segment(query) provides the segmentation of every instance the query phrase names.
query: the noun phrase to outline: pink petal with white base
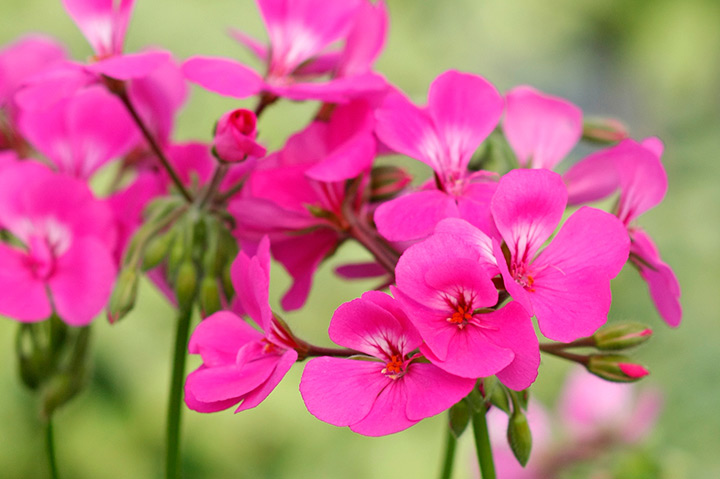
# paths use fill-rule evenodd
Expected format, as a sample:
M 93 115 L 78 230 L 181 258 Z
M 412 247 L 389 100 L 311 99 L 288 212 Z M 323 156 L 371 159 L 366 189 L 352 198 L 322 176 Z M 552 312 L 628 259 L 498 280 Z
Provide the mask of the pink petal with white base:
M 268 332 L 271 326 L 272 312 L 270 307 L 268 294 L 270 271 L 270 255 L 269 251 L 270 245 L 268 238 L 264 237 L 260 242 L 256 254 L 250 259 L 243 251 L 239 252 L 231 267 L 231 274 L 232 282 L 243 309 L 264 331 Z
M 491 209 L 497 228 L 508 246 L 514 261 L 531 261 L 537 251 L 554 231 L 561 219 L 566 205 L 567 194 L 560 175 L 546 170 L 512 170 L 501 178 L 491 204 Z
M 627 225 L 644 213 L 661 202 L 667 191 L 668 186 L 666 173 L 658 155 L 632 140 L 626 140 L 616 147 L 623 153 L 618 155 L 616 162 L 620 179 L 620 198 L 618 206 L 618 217 Z
M 263 80 L 256 72 L 237 62 L 223 58 L 207 57 L 193 57 L 185 62 L 182 67 L 182 71 L 187 79 L 198 84 L 204 88 L 219 94 L 236 98 L 247 98 L 260 92 L 263 87 Z
M 506 109 L 503 130 L 521 165 L 536 168 L 553 169 L 570 151 L 580 139 L 582 132 L 582 112 L 578 107 L 563 99 L 543 94 L 527 86 L 521 86 L 510 91 L 506 96 Z
M 47 295 L 45 283 L 40 279 L 36 278 L 32 270 L 28 266 L 28 254 L 0 243 L 0 292 L 0 315 L 7 316 L 22 322 L 31 322 L 40 321 L 50 317 L 52 310 L 50 301 Z
M 465 171 L 472 155 L 481 143 L 497 125 L 503 110 L 503 99 L 494 87 L 480 76 L 454 71 L 448 71 L 437 77 L 429 87 L 427 111 L 431 116 L 443 148 L 444 157 L 442 161 L 442 170 L 452 172 L 460 172 Z
M 102 56 L 112 54 L 119 54 L 122 50 L 122 46 L 129 19 L 135 0 L 119 0 L 119 2 L 112 0 L 61 0 L 69 15 L 83 33 L 97 54 Z
M 457 205 L 453 197 L 437 190 L 415 192 L 394 199 L 380 205 L 375 212 L 374 220 L 381 235 L 391 241 L 402 241 L 419 239 L 429 236 L 440 221 L 446 218 L 459 216 Z

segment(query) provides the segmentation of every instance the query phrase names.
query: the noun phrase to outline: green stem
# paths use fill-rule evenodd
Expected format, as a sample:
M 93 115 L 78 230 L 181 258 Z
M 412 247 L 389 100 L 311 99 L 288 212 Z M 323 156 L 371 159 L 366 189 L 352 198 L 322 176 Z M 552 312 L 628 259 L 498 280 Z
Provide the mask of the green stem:
M 46 422 L 46 448 L 48 459 L 48 463 L 50 471 L 50 477 L 53 479 L 58 479 L 59 475 L 57 469 L 55 453 L 54 441 L 53 428 L 52 418 L 48 418 Z
M 452 474 L 453 466 L 455 455 L 457 440 L 453 432 L 450 427 L 448 426 L 445 452 L 440 478 L 443 479 L 450 479 Z
M 491 448 L 487 426 L 486 415 L 486 410 L 484 406 L 479 410 L 474 413 L 472 418 L 474 435 L 475 439 L 477 455 L 482 479 L 496 479 L 496 476 Z
M 167 445 L 166 464 L 166 479 L 174 479 L 179 477 L 179 453 L 183 387 L 187 347 L 192 313 L 192 301 L 186 306 L 180 308 L 178 320 L 173 361 L 170 392 L 168 402 L 166 441 Z

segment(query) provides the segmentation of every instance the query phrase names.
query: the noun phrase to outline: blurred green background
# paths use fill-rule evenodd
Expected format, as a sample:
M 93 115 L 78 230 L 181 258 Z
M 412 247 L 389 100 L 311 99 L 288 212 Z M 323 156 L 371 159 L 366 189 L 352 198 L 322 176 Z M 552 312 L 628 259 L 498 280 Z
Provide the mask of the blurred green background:
M 667 479 L 720 478 L 720 295 L 719 288 L 720 174 L 720 4 L 715 0 L 470 0 L 438 1 L 390 0 L 391 32 L 378 69 L 417 101 L 423 101 L 430 81 L 450 67 L 483 75 L 503 91 L 517 84 L 530 84 L 546 92 L 571 99 L 588 114 L 611 115 L 625 120 L 635 138 L 658 134 L 666 144 L 664 159 L 671 185 L 664 203 L 641 218 L 641 223 L 656 241 L 665 260 L 675 269 L 683 289 L 684 323 L 675 331 L 665 326 L 656 314 L 643 283 L 633 270 L 624 271 L 614 282 L 613 320 L 631 319 L 645 322 L 655 328 L 655 337 L 635 355 L 653 371 L 645 382 L 663 390 L 666 407 L 644 451 L 659 461 Z M 185 478 L 303 478 L 434 477 L 438 471 L 444 435 L 445 417 L 433 417 L 402 433 L 382 438 L 366 438 L 315 420 L 306 411 L 297 390 L 301 369 L 297 366 L 260 407 L 234 416 L 230 411 L 208 415 L 186 411 L 184 418 Z M 55 428 L 60 471 L 65 478 L 153 478 L 162 475 L 163 439 L 174 320 L 172 309 L 149 287 L 144 289 L 136 312 L 112 328 L 101 318 L 94 325 L 94 375 L 88 390 L 57 413 Z M 197 54 L 252 59 L 224 33 L 232 25 L 264 39 L 264 31 L 253 2 L 246 0 L 138 0 L 128 35 L 128 52 L 149 44 L 170 48 L 180 59 Z M 42 436 L 37 417 L 35 398 L 19 385 L 13 351 L 16 323 L 0 320 L 0 477 L 14 478 L 46 477 Z M 76 58 L 86 58 L 92 52 L 56 0 L 2 0 L 0 7 L 0 45 L 30 31 L 48 32 L 65 42 Z M 304 311 L 287 315 L 292 327 L 315 342 L 326 342 L 326 322 L 338 305 L 357 296 L 370 283 L 340 281 L 331 276 L 331 268 L 343 259 L 365 257 L 360 249 L 346 244 L 338 257 L 320 271 L 316 288 Z M 191 100 L 179 119 L 176 139 L 209 139 L 211 125 L 222 112 L 239 104 L 193 88 Z M 273 147 L 280 146 L 289 132 L 302 126 L 314 108 L 288 103 L 271 108 L 261 122 L 262 137 Z M 545 358 L 533 393 L 547 403 L 555 397 L 567 365 Z M 472 444 L 468 434 L 461 441 L 455 478 L 472 477 Z M 289 282 L 283 272 L 275 267 L 271 296 L 275 304 Z

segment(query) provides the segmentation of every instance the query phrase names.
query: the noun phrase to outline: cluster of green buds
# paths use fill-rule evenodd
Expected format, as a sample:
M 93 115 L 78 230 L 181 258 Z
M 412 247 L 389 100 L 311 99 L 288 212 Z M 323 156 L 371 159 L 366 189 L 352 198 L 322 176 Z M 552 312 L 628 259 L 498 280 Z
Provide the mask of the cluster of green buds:
M 172 288 L 175 300 L 182 309 L 189 309 L 197 299 L 203 317 L 222 309 L 223 304 L 232 298 L 234 292 L 230 279 L 230 265 L 237 253 L 237 245 L 230 233 L 231 220 L 195 204 L 189 204 L 178 196 L 158 199 L 148 205 L 145 212 L 145 222 L 134 235 L 125 253 L 116 285 L 108 305 L 108 316 L 111 323 L 126 315 L 135 305 L 139 279 L 142 273 L 156 268 L 162 268 L 164 278 Z

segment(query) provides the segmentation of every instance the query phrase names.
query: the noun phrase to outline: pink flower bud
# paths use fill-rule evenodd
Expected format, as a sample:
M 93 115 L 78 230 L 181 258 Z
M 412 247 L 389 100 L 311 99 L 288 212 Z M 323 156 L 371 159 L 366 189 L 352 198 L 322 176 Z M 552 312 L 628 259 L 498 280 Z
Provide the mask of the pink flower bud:
M 265 155 L 266 149 L 261 145 L 255 141 L 256 133 L 256 116 L 252 111 L 244 109 L 238 109 L 225 113 L 219 120 L 216 127 L 214 143 L 214 152 L 216 156 L 220 161 L 229 162 L 238 162 L 243 161 L 249 157 L 261 157 Z

